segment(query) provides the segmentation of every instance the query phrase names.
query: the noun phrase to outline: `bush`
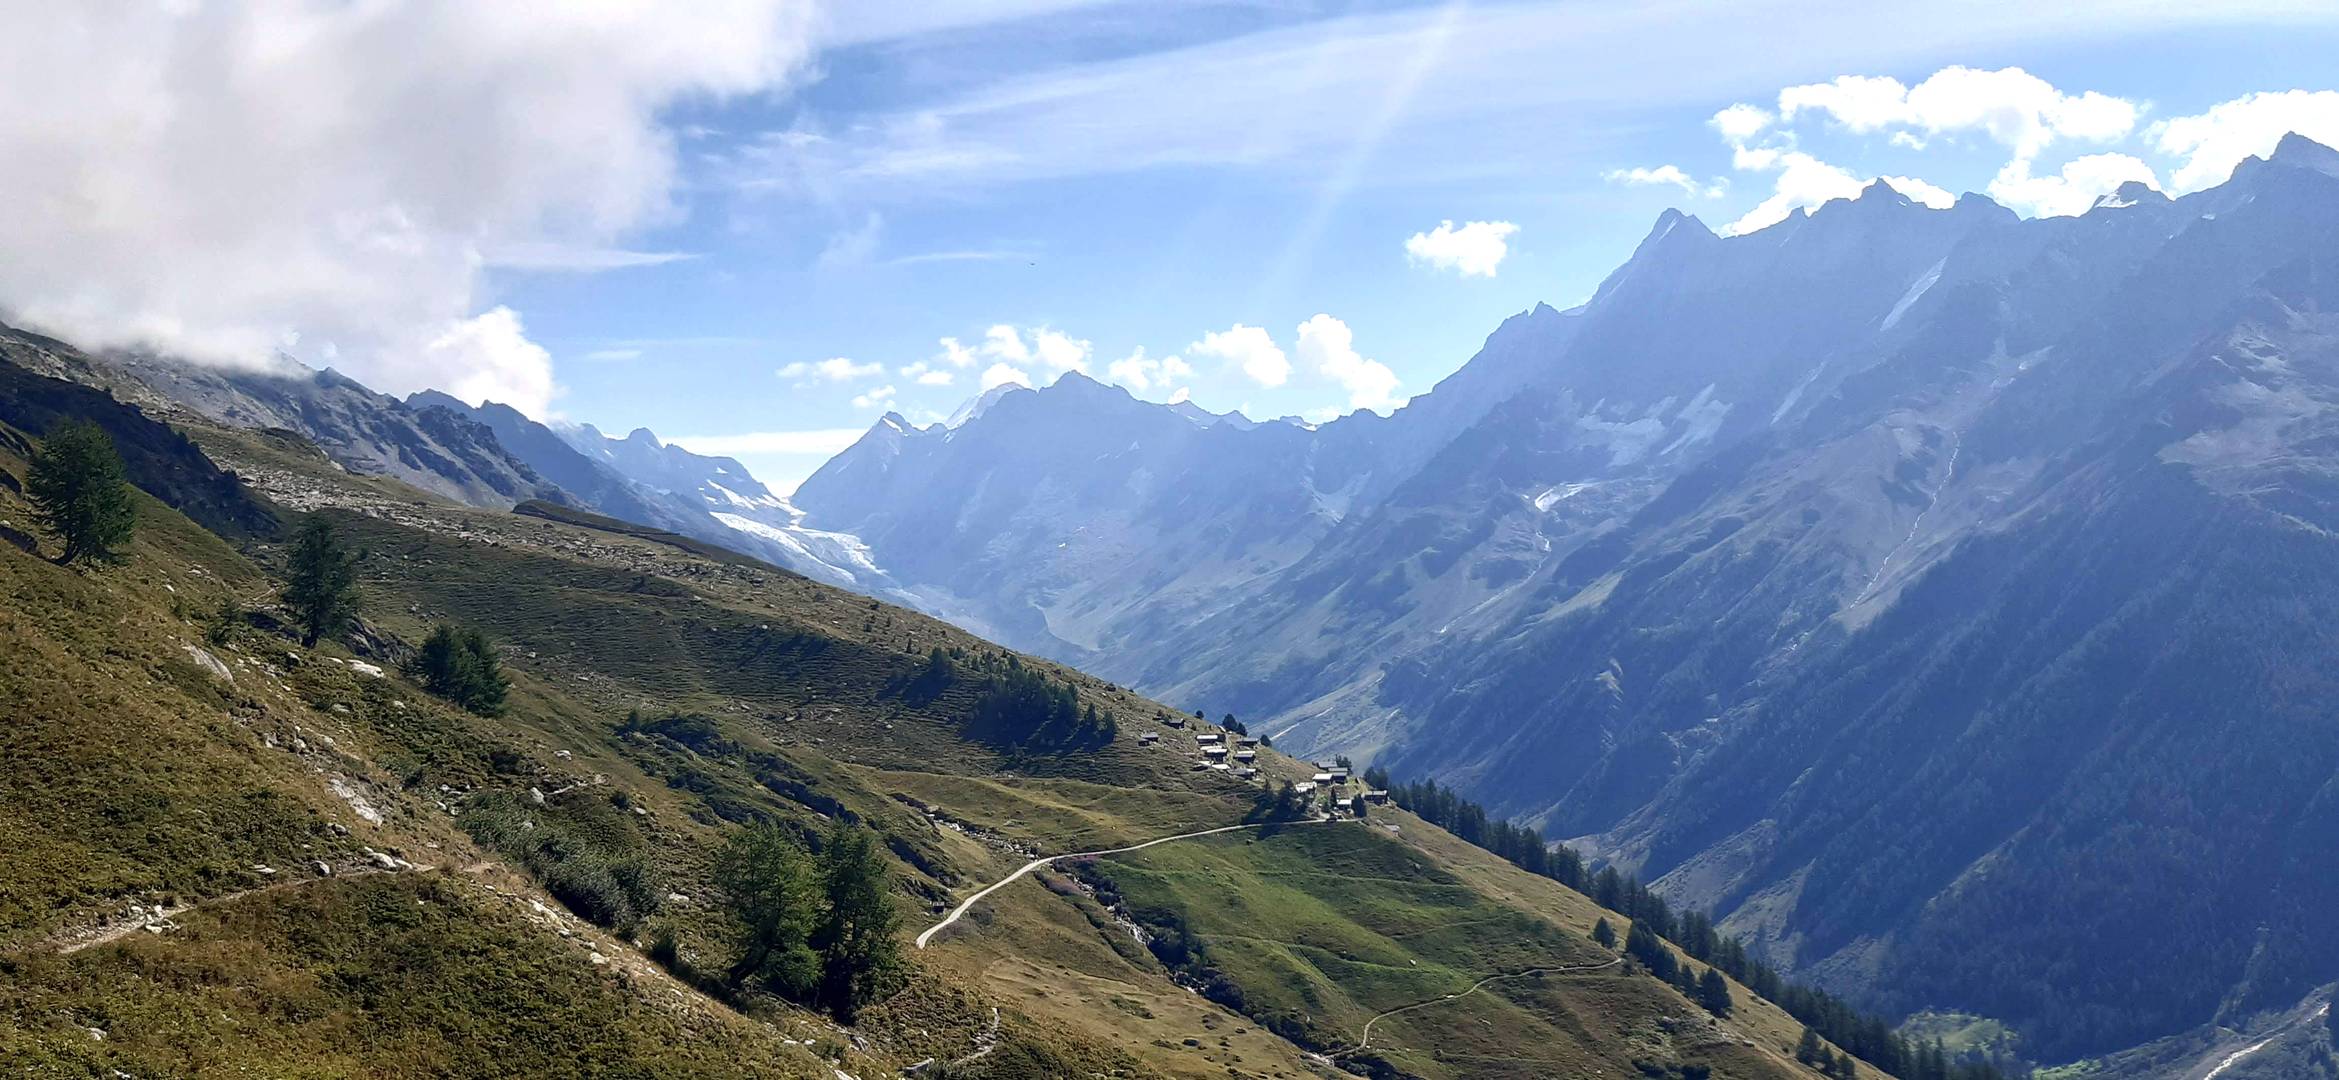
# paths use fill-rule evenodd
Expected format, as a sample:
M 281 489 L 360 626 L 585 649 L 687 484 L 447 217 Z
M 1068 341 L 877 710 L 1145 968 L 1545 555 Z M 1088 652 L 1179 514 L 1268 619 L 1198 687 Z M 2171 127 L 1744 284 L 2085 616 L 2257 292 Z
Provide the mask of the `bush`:
M 458 821 L 479 842 L 510 857 L 544 884 L 547 891 L 580 916 L 605 927 L 629 929 L 657 909 L 664 891 L 647 857 L 646 845 L 634 823 L 608 799 L 578 796 L 572 803 L 529 806 L 505 791 L 476 795 Z

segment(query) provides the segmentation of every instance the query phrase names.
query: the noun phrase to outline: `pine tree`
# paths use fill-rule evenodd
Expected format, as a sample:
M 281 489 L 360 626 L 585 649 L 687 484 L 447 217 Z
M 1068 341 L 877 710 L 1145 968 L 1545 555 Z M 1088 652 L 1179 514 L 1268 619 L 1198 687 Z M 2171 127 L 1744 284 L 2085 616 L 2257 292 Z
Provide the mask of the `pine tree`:
M 42 525 L 60 538 L 64 548 L 57 561 L 62 565 L 91 560 L 112 561 L 129 539 L 135 526 L 135 507 L 121 460 L 110 437 L 94 423 L 74 420 L 52 428 L 29 464 L 26 492 Z
M 292 548 L 288 578 L 281 595 L 301 630 L 304 647 L 314 647 L 320 639 L 337 635 L 354 620 L 357 605 L 356 578 L 357 557 L 342 546 L 331 522 L 321 516 L 311 516 L 304 524 Z
M 1656 977 L 1670 982 L 1675 975 L 1677 963 L 1670 949 L 1644 923 L 1635 921 L 1628 931 L 1625 946 L 1625 954 L 1638 961 Z
M 1610 922 L 1603 916 L 1598 919 L 1592 932 L 1592 939 L 1604 948 L 1612 949 L 1616 947 L 1618 940 Z
M 495 716 L 503 713 L 508 686 L 495 651 L 482 632 L 474 628 L 456 629 L 442 625 L 427 638 L 411 665 L 412 671 L 430 692 L 481 716 Z
M 808 947 L 821 899 L 810 860 L 794 836 L 776 825 L 765 824 L 735 835 L 718 853 L 713 880 L 727 898 L 738 953 L 727 974 L 732 986 L 743 986 L 752 981 L 782 996 L 800 1000 L 810 995 L 819 983 L 820 958 Z
M 1731 1012 L 1734 1005 L 1727 983 L 1717 969 L 1708 966 L 1697 982 L 1696 995 L 1697 1002 L 1710 1013 L 1719 1017 L 1727 1017 Z
M 897 938 L 899 917 L 889 896 L 887 869 L 868 831 L 839 821 L 828 834 L 821 856 L 821 881 L 827 908 L 812 942 L 821 955 L 821 1002 L 842 1022 L 850 1023 L 860 1008 L 890 993 L 898 982 L 902 965 Z
M 1855 1061 L 1847 1051 L 1836 1055 L 1831 1073 L 1841 1080 L 1857 1080 L 1857 1069 Z
M 1815 1031 L 1807 1025 L 1803 1029 L 1795 1051 L 1795 1059 L 1800 1063 L 1808 1065 L 1819 1065 L 1826 1054 Z

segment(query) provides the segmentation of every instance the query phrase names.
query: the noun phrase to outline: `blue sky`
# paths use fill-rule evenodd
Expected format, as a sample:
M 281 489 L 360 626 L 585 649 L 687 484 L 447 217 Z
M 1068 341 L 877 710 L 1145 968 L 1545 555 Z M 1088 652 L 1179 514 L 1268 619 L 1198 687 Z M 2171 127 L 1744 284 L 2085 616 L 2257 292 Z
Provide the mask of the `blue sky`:
M 65 209 L 0 226 L 0 312 L 101 343 L 137 342 L 231 360 L 273 350 L 401 392 L 430 385 L 620 432 L 643 425 L 695 448 L 734 454 L 784 490 L 888 409 L 930 423 L 998 377 L 1045 382 L 1071 364 L 1158 401 L 1179 393 L 1212 410 L 1318 417 L 1401 402 L 1455 369 L 1503 317 L 1535 304 L 1581 301 L 1669 205 L 1744 230 L 1884 175 L 1922 201 L 1985 190 L 2026 213 L 2074 212 L 2124 178 L 2179 191 L 2203 186 L 2290 127 L 2339 142 L 2339 96 L 2327 91 L 2339 28 L 2331 4 L 1951 3 L 1343 3 L 1330 0 L 972 0 L 808 6 L 801 0 L 609 5 L 522 19 L 487 5 L 417 3 L 396 10 L 255 0 L 135 18 L 76 54 L 70 33 L 23 33 L 1 80 L 75 71 L 108 90 L 72 130 L 16 92 L 0 110 L 0 150 L 94 165 L 0 178 L 0 198 Z M 125 189 L 145 193 L 127 218 L 103 199 Z M 172 124 L 141 126 L 157 99 L 173 103 Z

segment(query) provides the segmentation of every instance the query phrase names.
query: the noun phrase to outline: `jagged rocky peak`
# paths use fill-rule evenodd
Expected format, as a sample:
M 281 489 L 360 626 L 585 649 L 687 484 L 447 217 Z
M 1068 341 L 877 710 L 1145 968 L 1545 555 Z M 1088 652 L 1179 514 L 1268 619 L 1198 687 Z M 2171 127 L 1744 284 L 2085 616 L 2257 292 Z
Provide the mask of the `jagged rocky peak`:
M 1677 244 L 1720 239 L 1699 217 L 1669 207 L 1661 213 L 1635 253 L 1636 259 L 1641 252 L 1655 250 L 1658 245 L 1670 242 Z
M 2093 209 L 2109 210 L 2122 209 L 2139 206 L 2163 204 L 2171 201 L 2169 197 L 2151 184 L 2141 180 L 2131 180 L 2121 184 L 2111 192 L 2099 198 L 2093 205 Z
M 2293 131 L 2283 136 L 2268 159 L 2274 163 L 2310 169 L 2339 176 L 2339 150 Z
M 1015 383 L 1003 383 L 985 390 L 965 402 L 944 423 L 945 427 L 955 429 L 980 416 L 996 403 L 1009 394 L 1026 391 L 1031 388 Z

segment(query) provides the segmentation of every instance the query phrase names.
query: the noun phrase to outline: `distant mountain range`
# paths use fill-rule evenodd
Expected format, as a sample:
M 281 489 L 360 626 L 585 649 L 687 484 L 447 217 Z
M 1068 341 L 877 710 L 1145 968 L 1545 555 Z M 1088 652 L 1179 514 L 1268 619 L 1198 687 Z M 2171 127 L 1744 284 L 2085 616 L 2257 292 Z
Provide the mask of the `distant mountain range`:
M 1890 1010 L 1948 1009 L 2006 1020 L 2046 1059 L 2094 1052 L 2292 1002 L 2339 973 L 2339 728 L 2332 666 L 2339 593 L 2339 153 L 2294 135 L 2217 188 L 2174 199 L 2132 183 L 2081 216 L 2027 221 L 1977 195 L 1930 210 L 1883 186 L 1735 238 L 1670 211 L 1585 305 L 1515 316 L 1462 369 L 1392 416 L 1257 425 L 1144 402 L 1074 374 L 1045 390 L 1004 392 L 953 424 L 916 428 L 889 416 L 794 494 L 808 525 L 858 535 L 904 590 L 966 609 L 992 633 L 1166 699 L 1232 709 L 1284 748 L 1354 756 L 1433 776 L 1720 912 L 1772 958 Z
M 508 406 L 487 402 L 474 407 L 435 390 L 409 396 L 405 405 L 420 412 L 443 411 L 470 419 L 490 429 L 501 444 L 540 475 L 557 484 L 575 504 L 609 516 L 661 528 L 753 555 L 829 583 L 876 595 L 895 592 L 855 537 L 802 528 L 799 513 L 732 459 L 702 456 L 662 442 L 650 430 L 637 428 L 624 439 L 609 437 L 590 425 L 546 426 Z
M 272 370 L 200 366 L 139 353 L 89 355 L 29 333 L 0 327 L 9 359 L 37 372 L 99 386 L 166 415 L 179 408 L 237 427 L 286 430 L 302 435 L 351 472 L 387 476 L 459 502 L 501 508 L 536 498 L 668 530 L 755 556 L 828 583 L 880 596 L 899 593 L 855 538 L 802 527 L 800 514 L 732 459 L 703 457 L 664 443 L 644 428 L 623 439 L 608 438 L 588 425 L 552 429 L 501 403 L 470 404 L 433 390 L 402 400 L 375 392 L 333 370 L 318 372 L 285 360 Z

